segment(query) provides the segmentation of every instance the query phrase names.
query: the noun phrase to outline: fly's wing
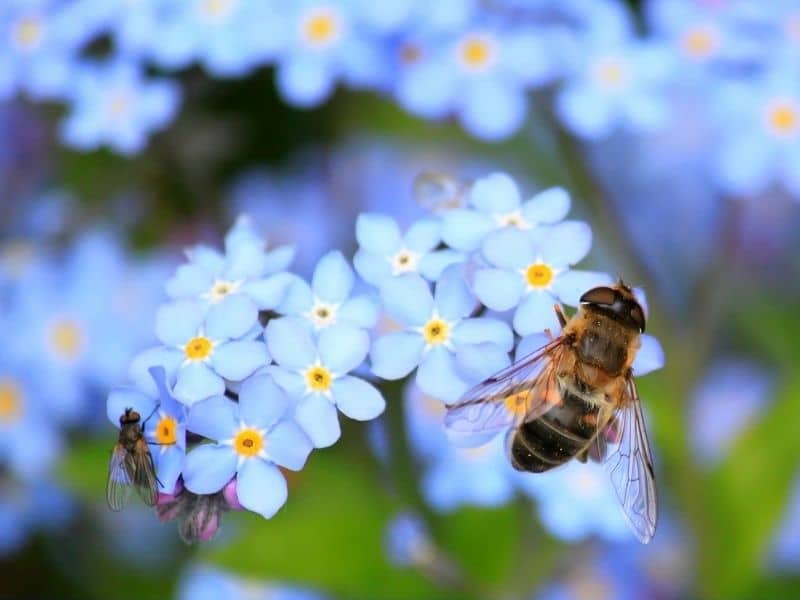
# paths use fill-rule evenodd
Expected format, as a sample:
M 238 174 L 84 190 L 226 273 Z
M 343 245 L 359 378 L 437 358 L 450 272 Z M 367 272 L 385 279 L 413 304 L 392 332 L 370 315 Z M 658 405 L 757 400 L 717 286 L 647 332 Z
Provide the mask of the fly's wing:
M 145 504 L 152 507 L 156 504 L 158 496 L 158 482 L 152 457 L 147 443 L 143 437 L 137 441 L 135 451 L 131 455 L 135 464 L 134 474 L 132 478 L 134 486 Z
M 618 443 L 606 461 L 610 471 L 611 479 L 627 519 L 642 543 L 648 543 L 654 535 L 657 522 L 657 500 L 653 462 L 637 391 L 633 379 L 629 375 L 625 391 L 626 397 L 614 420 L 610 422 L 611 428 L 606 428 L 603 433 L 608 443 Z
M 115 444 L 109 465 L 109 469 L 106 492 L 107 503 L 110 509 L 116 511 L 122 510 L 127 504 L 130 498 L 131 486 L 133 479 L 134 466 L 128 452 L 123 448 L 121 444 Z
M 448 437 L 456 446 L 482 446 L 499 433 L 524 422 L 534 420 L 560 401 L 557 374 L 566 349 L 563 337 L 559 337 L 482 382 L 466 392 L 458 402 L 450 407 L 445 417 L 445 424 Z

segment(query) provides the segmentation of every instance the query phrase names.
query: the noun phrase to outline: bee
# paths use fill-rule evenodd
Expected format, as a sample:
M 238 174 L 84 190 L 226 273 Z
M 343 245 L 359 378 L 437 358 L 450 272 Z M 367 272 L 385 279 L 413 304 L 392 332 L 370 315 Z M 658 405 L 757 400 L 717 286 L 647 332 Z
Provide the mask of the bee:
M 141 418 L 138 412 L 128 407 L 119 419 L 120 427 L 118 440 L 114 447 L 109 467 L 106 495 L 108 505 L 113 511 L 118 511 L 125 507 L 129 500 L 131 487 L 135 487 L 139 495 L 147 506 L 155 506 L 158 496 L 158 482 L 152 457 L 140 423 Z
M 645 326 L 645 313 L 630 287 L 619 280 L 615 285 L 592 288 L 582 295 L 577 312 L 569 320 L 559 304 L 554 307 L 563 332 L 543 346 L 469 390 L 446 414 L 445 423 L 449 437 L 461 445 L 480 445 L 501 431 L 507 430 L 507 450 L 512 466 L 519 471 L 540 473 L 561 465 L 574 458 L 584 462 L 590 459 L 608 464 L 612 482 L 627 519 L 641 542 L 648 543 L 654 535 L 657 521 L 657 501 L 653 463 L 638 395 L 632 373 L 632 366 Z

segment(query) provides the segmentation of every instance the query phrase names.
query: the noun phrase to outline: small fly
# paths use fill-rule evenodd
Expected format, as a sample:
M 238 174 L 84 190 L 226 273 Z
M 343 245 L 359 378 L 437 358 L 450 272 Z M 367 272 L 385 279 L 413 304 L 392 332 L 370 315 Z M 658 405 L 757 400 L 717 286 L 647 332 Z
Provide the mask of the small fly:
M 158 496 L 158 484 L 153 459 L 143 432 L 140 414 L 131 408 L 126 408 L 124 414 L 119 417 L 120 429 L 118 440 L 114 447 L 110 463 L 106 494 L 108 506 L 115 511 L 123 509 L 129 501 L 131 488 L 135 488 L 146 505 L 155 506 Z

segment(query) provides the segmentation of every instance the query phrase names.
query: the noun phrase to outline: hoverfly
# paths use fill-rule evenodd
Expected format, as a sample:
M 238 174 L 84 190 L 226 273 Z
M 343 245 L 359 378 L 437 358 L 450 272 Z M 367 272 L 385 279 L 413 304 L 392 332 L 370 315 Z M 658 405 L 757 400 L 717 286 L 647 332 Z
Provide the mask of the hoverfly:
M 449 437 L 465 445 L 479 445 L 503 430 L 508 430 L 507 449 L 512 466 L 519 471 L 543 472 L 575 458 L 585 463 L 588 458 L 609 464 L 612 482 L 626 516 L 641 543 L 648 543 L 654 535 L 657 519 L 657 502 L 653 464 L 640 404 L 632 373 L 632 366 L 645 326 L 645 313 L 630 288 L 620 280 L 614 286 L 593 288 L 582 295 L 578 312 L 568 320 L 559 304 L 554 306 L 563 332 L 545 345 L 467 391 L 459 401 L 449 408 L 445 421 Z
M 152 457 L 140 423 L 141 418 L 138 412 L 130 408 L 126 408 L 124 414 L 119 417 L 120 427 L 118 440 L 114 447 L 110 463 L 106 492 L 107 503 L 112 510 L 118 511 L 125 507 L 129 500 L 131 487 L 135 487 L 139 495 L 147 506 L 155 506 L 158 496 L 158 482 Z

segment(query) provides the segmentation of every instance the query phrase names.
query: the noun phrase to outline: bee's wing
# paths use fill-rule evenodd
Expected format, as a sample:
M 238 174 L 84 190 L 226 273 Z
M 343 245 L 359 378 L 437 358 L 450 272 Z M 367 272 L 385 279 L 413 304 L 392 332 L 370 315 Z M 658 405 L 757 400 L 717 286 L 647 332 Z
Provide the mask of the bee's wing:
M 478 446 L 487 442 L 497 434 L 523 422 L 533 420 L 548 410 L 560 398 L 557 377 L 559 365 L 565 354 L 564 337 L 559 337 L 467 391 L 457 403 L 448 408 L 445 420 L 447 435 L 456 446 Z
M 625 391 L 626 397 L 614 420 L 610 422 L 611 428 L 603 432 L 608 443 L 618 442 L 606 461 L 610 472 L 612 481 L 627 518 L 641 543 L 648 543 L 654 535 L 657 522 L 657 498 L 652 457 L 638 395 L 633 378 L 629 376 Z
M 146 441 L 143 437 L 137 441 L 135 451 L 132 455 L 135 466 L 133 478 L 133 483 L 139 495 L 147 506 L 155 506 L 158 496 L 158 481 L 155 470 L 153 459 Z
M 114 447 L 109 465 L 109 470 L 106 491 L 107 504 L 111 510 L 118 511 L 125 507 L 129 501 L 132 481 L 132 475 L 134 467 L 132 459 L 119 442 Z

